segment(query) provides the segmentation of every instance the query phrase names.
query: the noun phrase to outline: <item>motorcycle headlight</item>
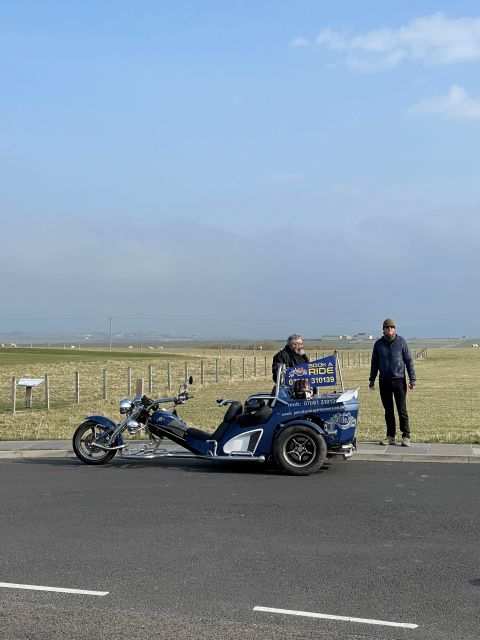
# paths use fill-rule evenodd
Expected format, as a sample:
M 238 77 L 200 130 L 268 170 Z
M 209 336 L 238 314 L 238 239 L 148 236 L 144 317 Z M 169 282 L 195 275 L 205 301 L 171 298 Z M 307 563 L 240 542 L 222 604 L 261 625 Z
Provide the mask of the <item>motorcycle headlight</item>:
M 124 399 L 120 401 L 119 409 L 121 414 L 126 414 L 130 412 L 132 408 L 132 401 L 127 399 Z

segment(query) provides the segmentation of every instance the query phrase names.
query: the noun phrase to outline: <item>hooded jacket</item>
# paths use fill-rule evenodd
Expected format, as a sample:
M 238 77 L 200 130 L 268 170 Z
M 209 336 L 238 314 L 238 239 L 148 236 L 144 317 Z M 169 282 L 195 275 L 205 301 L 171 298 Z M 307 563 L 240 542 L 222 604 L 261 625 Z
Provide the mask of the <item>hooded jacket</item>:
M 407 370 L 410 383 L 415 384 L 416 378 L 413 362 L 408 346 L 403 337 L 396 335 L 393 340 L 387 340 L 384 336 L 375 342 L 371 360 L 370 383 L 374 383 L 378 371 L 380 380 L 390 380 L 394 379 L 405 378 L 405 367 Z

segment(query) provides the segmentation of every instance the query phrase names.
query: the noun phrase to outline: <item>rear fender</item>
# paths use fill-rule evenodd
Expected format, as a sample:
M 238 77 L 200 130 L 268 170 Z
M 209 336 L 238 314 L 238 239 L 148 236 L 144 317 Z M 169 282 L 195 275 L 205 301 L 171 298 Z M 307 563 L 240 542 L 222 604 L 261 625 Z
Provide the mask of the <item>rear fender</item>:
M 295 419 L 283 424 L 281 428 L 276 432 L 275 437 L 277 437 L 286 429 L 292 426 L 301 425 L 312 429 L 324 437 L 327 436 L 325 432 L 319 425 L 312 421 L 306 420 L 301 420 Z

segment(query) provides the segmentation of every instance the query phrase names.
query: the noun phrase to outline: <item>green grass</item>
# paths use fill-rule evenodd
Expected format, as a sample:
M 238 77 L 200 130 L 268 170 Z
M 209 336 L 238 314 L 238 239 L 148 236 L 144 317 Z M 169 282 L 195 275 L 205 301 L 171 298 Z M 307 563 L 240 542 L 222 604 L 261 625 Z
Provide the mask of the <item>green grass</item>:
M 262 390 L 270 390 L 272 385 L 269 375 L 264 377 L 264 357 L 270 367 L 272 352 L 257 352 L 257 378 L 253 379 L 252 350 L 225 352 L 197 349 L 158 353 L 98 352 L 33 349 L 11 350 L 6 353 L 0 352 L 0 405 L 4 408 L 0 413 L 0 439 L 45 439 L 70 438 L 75 428 L 87 414 L 102 413 L 119 420 L 118 400 L 126 395 L 126 369 L 131 367 L 133 380 L 140 376 L 145 379 L 148 365 L 153 366 L 155 374 L 154 397 L 166 393 L 165 367 L 167 362 L 172 363 L 172 379 L 174 384 L 183 378 L 185 361 L 189 361 L 189 371 L 196 378 L 192 390 L 195 398 L 179 408 L 179 413 L 193 426 L 213 430 L 221 420 L 224 410 L 216 406 L 215 399 L 221 397 L 235 398 L 243 401 L 248 394 Z M 427 358 L 416 362 L 417 386 L 413 392 L 409 392 L 407 400 L 411 423 L 412 441 L 450 443 L 480 443 L 480 423 L 478 409 L 480 402 L 480 354 L 478 349 L 429 349 Z M 359 440 L 377 440 L 385 435 L 383 412 L 377 386 L 373 392 L 368 389 L 370 351 L 350 355 L 350 365 L 343 368 L 344 388 L 360 387 L 360 413 L 357 433 Z M 8 410 L 12 375 L 42 377 L 46 371 L 51 379 L 51 396 L 58 392 L 62 399 L 48 412 L 40 408 L 15 414 Z M 74 404 L 71 390 L 73 374 L 79 370 L 83 386 L 81 405 Z M 110 391 L 107 401 L 102 399 L 100 374 L 104 367 L 107 371 Z M 248 359 L 247 380 L 242 380 L 240 365 L 243 355 Z M 207 384 L 200 387 L 200 360 L 205 362 Z M 214 383 L 214 364 L 218 357 L 221 381 L 218 385 Z M 234 380 L 228 380 L 230 357 L 234 367 Z M 35 402 L 41 406 L 42 391 L 38 391 Z M 19 391 L 18 407 L 23 400 Z
M 92 362 L 104 363 L 114 360 L 143 360 L 164 361 L 181 358 L 182 352 L 175 353 L 159 351 L 141 350 L 130 351 L 126 349 L 121 351 L 99 350 L 47 348 L 0 348 L 0 370 L 7 366 L 39 366 L 48 367 L 59 363 Z M 197 356 L 192 354 L 192 358 Z
M 412 441 L 436 443 L 463 443 L 480 444 L 480 354 L 478 350 L 456 349 L 429 349 L 427 358 L 415 362 L 417 385 L 413 392 L 408 392 L 407 403 L 410 419 Z M 360 407 L 357 435 L 360 441 L 378 440 L 385 435 L 384 415 L 377 384 L 374 391 L 368 389 L 369 365 L 343 368 L 344 388 L 360 387 L 359 397 Z M 219 412 L 214 403 L 216 397 L 232 397 L 243 399 L 247 394 L 262 389 L 262 384 L 254 380 L 229 386 L 220 384 L 220 388 L 202 389 L 198 394 L 198 398 L 182 408 L 182 416 L 202 427 L 202 422 L 213 429 L 219 421 Z M 271 388 L 269 382 L 263 385 L 264 390 Z
M 480 399 L 480 355 L 476 349 L 429 349 L 428 358 L 415 363 L 417 378 L 417 384 L 413 392 L 408 391 L 407 402 L 413 441 L 437 443 L 480 443 L 480 417 L 479 413 Z M 385 426 L 382 407 L 378 390 L 378 381 L 374 391 L 368 390 L 368 371 L 363 374 L 359 371 L 352 371 L 347 373 L 350 386 L 361 386 L 360 397 L 360 421 L 358 433 L 359 440 L 373 440 L 385 435 Z

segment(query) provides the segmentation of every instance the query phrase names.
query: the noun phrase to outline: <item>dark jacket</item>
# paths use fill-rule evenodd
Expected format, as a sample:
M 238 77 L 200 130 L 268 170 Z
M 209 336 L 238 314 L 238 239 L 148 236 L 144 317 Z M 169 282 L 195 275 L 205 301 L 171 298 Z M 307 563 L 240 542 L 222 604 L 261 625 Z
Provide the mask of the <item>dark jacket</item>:
M 415 384 L 416 378 L 412 358 L 405 340 L 397 334 L 392 341 L 387 340 L 384 336 L 375 342 L 371 360 L 370 383 L 374 383 L 378 371 L 380 380 L 389 380 L 401 378 L 405 378 L 405 366 L 408 373 L 409 381 Z
M 302 364 L 309 362 L 309 357 L 305 354 L 300 355 L 295 352 L 290 346 L 287 345 L 273 357 L 272 370 L 272 374 L 274 382 L 276 382 L 277 373 L 278 365 L 285 364 L 287 368 Z

